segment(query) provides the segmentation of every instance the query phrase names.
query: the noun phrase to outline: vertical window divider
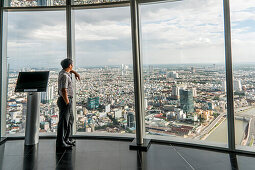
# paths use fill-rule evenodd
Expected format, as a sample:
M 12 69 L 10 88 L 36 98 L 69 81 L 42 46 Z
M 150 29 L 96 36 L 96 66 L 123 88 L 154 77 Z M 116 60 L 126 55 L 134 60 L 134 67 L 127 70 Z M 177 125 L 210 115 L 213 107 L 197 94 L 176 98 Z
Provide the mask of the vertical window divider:
M 3 10 L 4 1 L 2 0 L 0 2 L 0 25 L 1 23 L 0 30 L 0 51 L 1 55 L 0 60 L 1 60 L 0 65 L 0 79 L 1 83 L 0 88 L 0 126 L 1 130 L 0 131 L 0 137 L 2 137 L 5 135 L 6 127 L 6 114 L 7 96 L 7 53 L 7 20 L 8 14 L 6 13 L 4 14 L 3 12 L 4 8 Z
M 67 43 L 67 58 L 72 59 L 75 67 L 75 50 L 74 42 L 75 44 L 74 31 L 74 20 L 72 8 L 71 3 L 72 0 L 66 0 L 66 25 Z M 76 132 L 76 97 L 76 93 L 75 78 L 73 78 L 74 92 L 75 95 L 73 97 L 73 113 L 74 119 L 72 131 L 72 134 L 75 134 Z
M 145 128 L 144 119 L 144 93 L 143 88 L 142 63 L 140 45 L 140 34 L 139 29 L 140 31 L 139 18 L 140 18 L 139 13 L 138 1 L 136 0 L 130 0 L 131 20 L 132 41 L 133 64 L 134 80 L 135 103 L 136 126 L 136 138 L 133 142 L 134 144 L 132 149 L 132 145 L 130 145 L 130 149 L 134 150 L 138 149 L 139 151 L 139 146 L 147 148 L 144 150 L 148 151 L 147 150 L 149 146 L 149 142 L 148 141 L 144 141 Z
M 0 52 L 1 54 L 0 61 L 1 59 L 0 64 L 0 82 L 1 80 L 0 87 L 0 96 L 3 96 L 2 95 L 3 91 L 2 90 L 2 72 L 3 74 L 2 69 L 2 41 L 3 43 L 2 38 L 2 36 L 3 32 L 2 34 L 3 28 L 2 30 L 3 24 L 3 5 L 4 1 L 2 0 L 0 0 L 0 25 L 1 23 L 0 30 Z M 0 104 L 0 129 L 1 127 L 0 132 L 0 139 L 3 135 L 3 125 L 2 121 L 3 122 L 2 118 L 3 116 L 2 117 L 3 112 L 2 107 L 3 102 L 2 101 L 2 97 L 1 97 Z
M 232 63 L 232 58 L 231 39 L 231 30 L 230 15 L 230 11 L 229 0 L 223 0 L 224 4 L 224 19 L 225 45 L 226 73 L 227 96 L 227 110 L 228 130 L 228 147 L 230 151 L 235 151 L 235 135 L 234 116 L 234 110 L 233 91 L 233 82 Z

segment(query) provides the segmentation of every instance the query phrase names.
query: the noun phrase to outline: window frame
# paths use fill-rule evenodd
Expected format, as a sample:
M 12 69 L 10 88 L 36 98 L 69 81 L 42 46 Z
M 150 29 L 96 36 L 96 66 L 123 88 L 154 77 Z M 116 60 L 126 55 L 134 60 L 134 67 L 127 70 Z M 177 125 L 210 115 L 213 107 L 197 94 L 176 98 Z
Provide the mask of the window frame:
M 6 51 L 5 27 L 3 12 L 5 11 L 9 12 L 16 11 L 39 11 L 62 10 L 66 10 L 67 53 L 68 58 L 75 60 L 74 48 L 75 46 L 74 41 L 74 28 L 73 30 L 74 23 L 72 11 L 76 9 L 106 8 L 126 6 L 130 6 L 131 14 L 132 43 L 133 59 L 134 84 L 136 96 L 135 98 L 137 119 L 136 124 L 138 129 L 136 135 L 138 141 L 142 142 L 145 132 L 143 115 L 144 111 L 143 103 L 144 99 L 142 88 L 143 90 L 142 73 L 141 57 L 140 30 L 140 23 L 139 4 L 151 3 L 166 2 L 170 3 L 181 0 L 134 0 L 117 2 L 93 4 L 79 5 L 73 5 L 73 0 L 66 0 L 66 5 L 62 6 L 47 6 L 25 7 L 4 7 L 4 0 L 0 0 L 0 25 L 1 23 L 0 32 L 0 48 L 1 56 L 0 75 L 1 85 L 0 83 L 1 106 L 4 106 L 7 100 L 3 98 L 6 94 L 6 89 L 4 89 L 4 82 L 3 80 L 6 75 L 6 69 L 4 66 L 6 58 L 5 51 Z M 157 140 L 166 143 L 174 143 L 191 146 L 202 147 L 209 149 L 214 149 L 222 151 L 231 151 L 250 154 L 255 153 L 255 151 L 236 150 L 235 141 L 234 114 L 233 91 L 232 59 L 231 46 L 231 36 L 230 13 L 229 0 L 223 0 L 224 6 L 224 16 L 225 48 L 225 65 L 226 73 L 227 95 L 227 103 L 228 137 L 228 148 L 224 148 L 219 146 L 211 146 L 200 143 L 185 140 L 181 141 L 174 140 Z M 3 137 L 5 133 L 5 120 L 6 108 L 1 107 L 0 114 L 0 137 Z M 74 135 L 76 131 L 74 127 L 73 131 Z M 114 136 L 105 135 L 110 138 Z M 95 135 L 87 135 L 91 137 Z

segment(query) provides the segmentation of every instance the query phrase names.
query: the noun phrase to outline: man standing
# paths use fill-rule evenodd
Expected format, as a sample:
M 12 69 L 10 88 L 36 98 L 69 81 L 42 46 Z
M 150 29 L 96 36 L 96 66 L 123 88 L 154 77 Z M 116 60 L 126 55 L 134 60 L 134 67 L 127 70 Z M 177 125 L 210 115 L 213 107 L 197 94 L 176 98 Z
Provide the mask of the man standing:
M 71 134 L 72 130 L 72 127 L 74 119 L 72 109 L 72 105 L 73 91 L 72 78 L 71 74 L 73 73 L 74 74 L 76 79 L 80 81 L 80 77 L 78 73 L 73 70 L 73 63 L 71 59 L 65 59 L 61 61 L 61 65 L 63 69 L 59 72 L 58 81 L 58 92 L 59 96 L 58 99 L 57 104 L 59 108 L 59 119 L 57 131 L 57 136 L 56 145 L 57 147 L 66 148 L 70 148 L 75 145 L 75 141 L 74 141 L 69 138 Z

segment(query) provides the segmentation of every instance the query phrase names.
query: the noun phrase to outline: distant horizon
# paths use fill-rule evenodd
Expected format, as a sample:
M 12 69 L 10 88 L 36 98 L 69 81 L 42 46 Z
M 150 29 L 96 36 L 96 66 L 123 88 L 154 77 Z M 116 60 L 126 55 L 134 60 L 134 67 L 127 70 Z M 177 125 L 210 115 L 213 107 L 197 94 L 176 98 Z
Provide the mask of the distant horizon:
M 221 66 L 225 66 L 225 64 L 219 63 L 185 63 L 181 64 L 146 64 L 142 65 L 145 67 L 154 66 L 180 66 L 184 65 L 189 66 Z M 10 66 L 10 71 L 18 71 L 23 69 L 27 69 L 44 70 L 44 69 L 49 70 L 60 70 L 63 68 L 59 67 L 27 67 L 11 68 Z M 116 65 L 93 65 L 89 66 L 75 67 L 76 69 L 83 68 L 98 68 L 109 67 L 116 68 L 121 67 L 122 64 L 114 64 Z M 255 62 L 251 62 L 249 63 L 243 62 L 245 63 L 233 63 L 233 66 L 238 65 L 247 65 L 247 66 L 251 65 L 255 65 Z M 128 65 L 126 66 L 132 67 L 132 64 L 124 64 L 122 65 Z

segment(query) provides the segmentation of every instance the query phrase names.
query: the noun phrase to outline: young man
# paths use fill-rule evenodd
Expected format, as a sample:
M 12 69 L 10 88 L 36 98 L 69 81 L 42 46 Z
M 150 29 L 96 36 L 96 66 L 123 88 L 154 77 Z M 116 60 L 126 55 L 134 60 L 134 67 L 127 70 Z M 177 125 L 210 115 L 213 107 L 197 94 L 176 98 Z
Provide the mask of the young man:
M 59 96 L 58 99 L 57 104 L 59 108 L 59 119 L 57 131 L 57 136 L 56 145 L 57 147 L 66 148 L 70 148 L 75 145 L 75 141 L 74 141 L 69 138 L 71 134 L 73 122 L 74 120 L 72 109 L 72 105 L 73 91 L 72 78 L 71 74 L 73 73 L 74 74 L 76 79 L 80 81 L 80 75 L 72 69 L 73 69 L 73 63 L 71 59 L 65 59 L 61 61 L 61 65 L 63 69 L 59 72 L 58 81 L 58 92 Z

